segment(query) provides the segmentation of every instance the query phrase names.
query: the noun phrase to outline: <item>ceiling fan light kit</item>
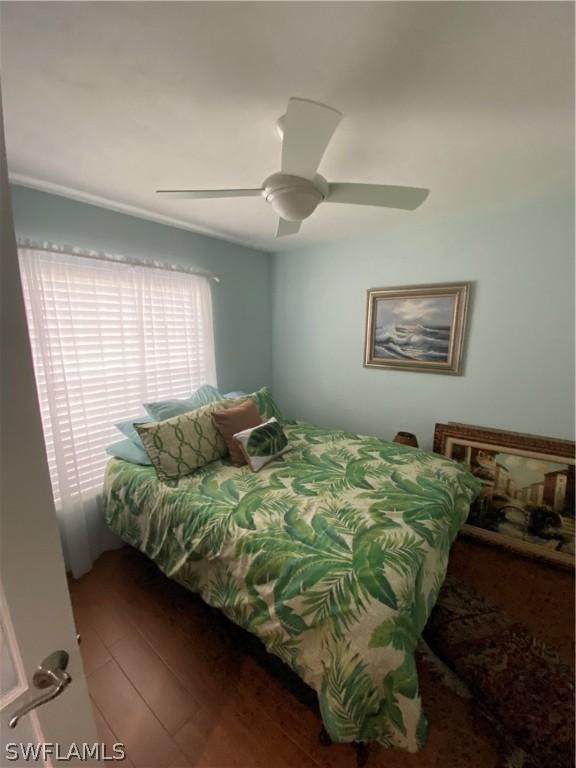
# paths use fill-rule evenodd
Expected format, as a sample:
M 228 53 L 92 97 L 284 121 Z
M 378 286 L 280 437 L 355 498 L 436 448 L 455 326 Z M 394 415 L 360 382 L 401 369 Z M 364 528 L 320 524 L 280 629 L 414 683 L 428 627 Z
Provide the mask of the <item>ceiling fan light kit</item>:
M 423 203 L 429 193 L 428 189 L 383 185 L 344 183 L 330 184 L 316 172 L 334 132 L 342 117 L 341 113 L 330 107 L 307 99 L 290 98 L 286 114 L 276 122 L 275 130 L 282 143 L 281 172 L 270 175 L 259 188 L 247 189 L 200 190 L 157 190 L 158 194 L 171 198 L 192 199 L 262 196 L 280 218 L 276 237 L 297 234 L 302 221 L 312 215 L 321 202 L 363 205 L 413 210 Z
M 328 196 L 328 184 L 322 177 L 316 176 L 314 182 L 301 177 L 282 173 L 277 173 L 268 177 L 263 184 L 263 193 L 264 198 L 281 218 L 291 221 L 301 221 L 309 217 L 320 203 Z

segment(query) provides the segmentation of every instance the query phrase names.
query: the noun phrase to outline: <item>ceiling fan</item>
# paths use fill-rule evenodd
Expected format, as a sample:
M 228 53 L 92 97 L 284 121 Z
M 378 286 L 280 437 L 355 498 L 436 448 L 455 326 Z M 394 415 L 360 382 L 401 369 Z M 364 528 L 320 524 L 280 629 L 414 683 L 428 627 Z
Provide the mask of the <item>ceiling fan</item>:
M 296 234 L 299 230 L 303 220 L 309 217 L 321 202 L 353 204 L 412 210 L 422 204 L 429 194 L 429 189 L 412 187 L 351 183 L 330 183 L 317 173 L 317 169 L 334 132 L 343 116 L 339 111 L 314 101 L 298 98 L 290 98 L 286 113 L 277 122 L 276 131 L 282 143 L 281 172 L 268 176 L 259 188 L 246 189 L 194 190 L 156 190 L 163 197 L 197 199 L 262 196 L 280 217 L 276 237 Z

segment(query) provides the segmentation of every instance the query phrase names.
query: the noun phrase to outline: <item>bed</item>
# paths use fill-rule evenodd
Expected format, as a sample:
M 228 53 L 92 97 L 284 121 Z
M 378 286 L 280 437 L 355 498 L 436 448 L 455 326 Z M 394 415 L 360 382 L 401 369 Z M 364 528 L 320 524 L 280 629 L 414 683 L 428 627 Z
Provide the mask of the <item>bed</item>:
M 279 657 L 317 692 L 324 726 L 332 741 L 380 742 L 383 746 L 414 752 L 425 743 L 427 726 L 419 694 L 414 650 L 444 580 L 450 546 L 466 519 L 470 503 L 479 490 L 478 482 L 463 466 L 433 453 L 346 432 L 323 429 L 307 423 L 294 422 L 284 425 L 292 449 L 256 474 L 247 467 L 238 468 L 219 460 L 178 481 L 159 482 L 153 468 L 112 459 L 107 466 L 105 483 L 106 519 L 112 530 L 155 562 L 166 575 L 193 591 L 263 642 L 269 652 Z

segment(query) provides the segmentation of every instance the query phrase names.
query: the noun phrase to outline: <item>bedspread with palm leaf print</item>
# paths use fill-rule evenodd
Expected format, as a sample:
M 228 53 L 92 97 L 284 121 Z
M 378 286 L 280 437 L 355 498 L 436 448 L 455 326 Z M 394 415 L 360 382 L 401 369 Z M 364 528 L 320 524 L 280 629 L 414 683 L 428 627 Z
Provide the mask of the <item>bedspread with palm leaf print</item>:
M 159 482 L 153 469 L 113 459 L 107 467 L 105 488 L 107 524 L 127 542 L 151 557 L 169 577 L 194 591 L 264 642 L 268 650 L 281 658 L 317 691 L 325 727 L 334 741 L 375 740 L 387 746 L 415 752 L 426 740 L 426 722 L 419 695 L 414 650 L 445 577 L 449 549 L 478 490 L 478 482 L 463 466 L 432 453 L 345 432 L 324 430 L 307 423 L 288 423 L 285 428 L 292 449 L 256 474 L 219 460 L 179 481 Z

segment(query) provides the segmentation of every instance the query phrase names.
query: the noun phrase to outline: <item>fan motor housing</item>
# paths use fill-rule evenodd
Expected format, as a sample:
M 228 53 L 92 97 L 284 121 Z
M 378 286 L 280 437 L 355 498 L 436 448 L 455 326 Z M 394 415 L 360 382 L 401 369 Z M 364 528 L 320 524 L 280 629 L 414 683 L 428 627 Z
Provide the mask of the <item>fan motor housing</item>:
M 263 183 L 263 197 L 280 217 L 289 221 L 301 221 L 309 217 L 314 211 L 320 202 L 325 199 L 328 189 L 328 184 L 321 176 L 316 175 L 313 182 L 306 178 L 288 174 L 277 173 L 268 177 Z

